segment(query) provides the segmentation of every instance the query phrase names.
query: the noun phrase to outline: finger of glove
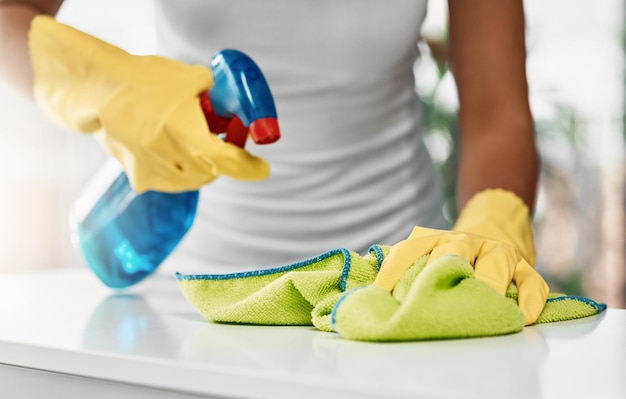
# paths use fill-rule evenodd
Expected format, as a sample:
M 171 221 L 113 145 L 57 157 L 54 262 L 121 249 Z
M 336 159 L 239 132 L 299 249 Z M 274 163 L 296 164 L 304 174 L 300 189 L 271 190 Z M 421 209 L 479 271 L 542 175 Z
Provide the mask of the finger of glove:
M 518 305 L 525 318 L 525 325 L 533 324 L 537 319 L 543 310 L 549 293 L 549 287 L 545 281 L 537 271 L 529 265 L 526 260 L 520 257 L 513 277 L 518 289 Z
M 132 189 L 138 194 L 151 189 L 157 190 L 161 188 L 154 184 L 153 180 L 157 177 L 162 175 L 162 163 L 149 162 L 149 156 L 144 149 L 138 150 L 129 148 L 125 143 L 120 143 L 115 137 L 107 135 L 105 132 L 101 131 L 94 134 L 94 136 L 101 145 L 106 148 L 109 153 L 118 160 L 123 168 Z
M 203 162 L 198 162 L 181 146 L 180 141 L 176 138 L 176 134 L 164 129 L 156 134 L 153 139 L 148 145 L 125 151 L 126 156 L 123 162 L 132 185 L 135 190 L 155 190 L 163 192 L 176 192 L 196 190 L 214 179 L 216 175 L 212 173 L 212 169 Z
M 428 265 L 445 256 L 452 255 L 458 256 L 466 260 L 469 264 L 473 265 L 481 247 L 480 239 L 478 240 L 465 234 L 460 234 L 450 233 L 446 236 L 448 241 L 434 247 L 430 254 L 428 261 Z
M 270 172 L 269 164 L 262 158 L 253 155 L 232 144 L 223 144 L 224 148 L 210 156 L 200 158 L 206 163 L 212 165 L 215 174 L 229 177 L 237 180 L 246 181 L 257 181 L 262 180 L 268 177 Z
M 269 174 L 269 164 L 262 158 L 254 156 L 247 151 L 234 145 L 224 142 L 215 135 L 210 133 L 200 106 L 194 99 L 191 103 L 179 108 L 175 119 L 181 122 L 176 125 L 182 127 L 180 134 L 184 139 L 183 143 L 186 149 L 192 156 L 198 167 L 208 171 L 214 175 L 221 175 L 240 180 L 264 180 Z
M 178 157 L 177 162 L 183 162 L 190 167 L 193 165 L 194 169 L 203 171 L 208 174 L 215 175 L 213 164 L 207 164 L 202 158 L 206 156 L 224 144 L 221 139 L 210 132 L 198 100 L 195 97 L 182 102 L 174 109 L 168 117 L 163 130 L 168 134 L 159 136 L 159 144 L 165 145 L 173 151 Z M 169 162 L 174 161 L 171 158 Z
M 216 176 L 196 173 L 190 173 L 188 169 L 186 173 L 181 170 L 174 169 L 167 163 L 149 154 L 141 158 L 140 162 L 134 162 L 135 167 L 126 166 L 127 174 L 131 185 L 136 192 L 142 192 L 148 190 L 153 190 L 172 193 L 195 190 L 213 180 Z
M 433 248 L 437 245 L 442 235 L 427 236 L 418 238 L 408 238 L 395 244 L 391 249 L 389 254 L 385 258 L 373 284 L 391 292 L 404 273 L 414 264 L 416 260 L 431 252 Z
M 215 177 L 203 175 L 201 176 L 197 176 L 191 180 L 184 177 L 181 178 L 180 175 L 175 177 L 170 173 L 164 173 L 160 174 L 152 173 L 147 177 L 130 179 L 131 185 L 136 192 L 142 192 L 148 190 L 153 190 L 166 193 L 177 193 L 197 190 L 201 187 L 209 183 L 215 179 Z
M 517 262 L 517 254 L 514 248 L 504 244 L 495 241 L 485 240 L 474 263 L 475 277 L 491 286 L 499 294 L 504 296 L 512 280 Z
M 210 132 L 198 101 L 194 100 L 178 109 L 171 124 L 178 137 L 182 137 L 181 142 L 187 152 L 191 154 L 197 167 L 204 170 L 213 175 L 224 175 L 234 179 L 252 181 L 265 179 L 269 174 L 269 165 L 264 159 L 254 156 L 247 151 L 234 145 L 226 143 Z

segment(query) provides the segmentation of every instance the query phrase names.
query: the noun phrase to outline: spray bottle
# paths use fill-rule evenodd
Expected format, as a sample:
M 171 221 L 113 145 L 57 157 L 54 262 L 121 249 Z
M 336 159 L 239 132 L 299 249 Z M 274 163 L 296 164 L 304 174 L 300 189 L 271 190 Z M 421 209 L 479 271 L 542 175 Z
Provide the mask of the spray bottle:
M 80 249 L 89 267 L 104 284 L 112 288 L 125 288 L 135 284 L 152 274 L 173 250 L 188 231 L 194 221 L 199 197 L 199 191 L 168 193 L 149 191 L 139 194 L 133 191 L 125 174 L 115 160 L 111 160 L 90 183 L 74 206 L 71 218 L 74 242 Z M 271 144 L 280 138 L 274 102 L 268 85 L 258 66 L 246 55 L 236 50 L 227 49 L 217 52 L 212 58 L 211 67 L 214 83 L 210 90 L 200 95 L 200 103 L 212 133 L 223 135 L 226 142 L 243 147 L 249 134 L 257 144 Z

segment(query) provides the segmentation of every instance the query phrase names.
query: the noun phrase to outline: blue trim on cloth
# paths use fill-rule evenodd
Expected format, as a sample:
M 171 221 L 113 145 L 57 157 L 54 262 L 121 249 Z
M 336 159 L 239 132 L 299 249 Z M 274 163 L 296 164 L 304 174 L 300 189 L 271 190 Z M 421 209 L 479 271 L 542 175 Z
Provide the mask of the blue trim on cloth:
M 356 291 L 360 290 L 361 289 L 367 288 L 367 286 L 362 286 L 350 290 L 342 295 L 334 304 L 330 314 L 330 325 L 332 329 L 335 333 L 339 333 L 338 332 L 335 327 L 336 321 L 336 313 L 338 308 L 345 298 Z
M 586 304 L 594 308 L 598 313 L 603 311 L 607 308 L 606 304 L 596 302 L 588 298 L 579 296 L 574 296 L 567 295 L 546 299 L 546 303 L 550 302 L 554 302 L 566 300 L 573 300 L 581 302 Z
M 338 254 L 342 254 L 344 258 L 344 264 L 342 268 L 342 272 L 340 278 L 340 285 L 341 291 L 345 291 L 351 262 L 351 254 L 346 248 L 338 248 L 326 252 L 317 256 L 298 262 L 273 268 L 250 271 L 225 274 L 182 274 L 178 272 L 174 273 L 175 278 L 179 281 L 184 280 L 222 280 L 264 276 L 292 271 L 309 266 L 312 264 L 322 261 Z
M 369 248 L 368 252 L 371 253 L 373 252 L 375 254 L 378 264 L 379 268 L 379 270 L 382 265 L 385 256 L 384 256 L 382 248 L 378 245 L 374 245 Z

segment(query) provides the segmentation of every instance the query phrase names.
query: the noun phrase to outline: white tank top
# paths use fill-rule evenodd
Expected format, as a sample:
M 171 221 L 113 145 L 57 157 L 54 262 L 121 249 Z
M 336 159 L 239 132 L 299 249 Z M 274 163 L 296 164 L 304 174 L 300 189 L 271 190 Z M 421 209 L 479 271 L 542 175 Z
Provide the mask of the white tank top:
M 247 53 L 263 71 L 274 97 L 282 136 L 278 143 L 258 147 L 249 139 L 246 149 L 266 159 L 271 166 L 271 176 L 263 182 L 241 182 L 222 177 L 201 190 L 197 216 L 191 230 L 166 264 L 180 271 L 212 270 L 216 272 L 254 269 L 278 266 L 298 261 L 341 246 L 363 254 L 371 244 L 392 244 L 407 237 L 414 225 L 444 228 L 441 189 L 420 132 L 421 116 L 415 91 L 413 68 L 427 3 L 414 0 L 263 0 L 191 0 L 175 1 L 159 0 L 157 4 L 157 45 L 160 54 L 186 62 L 208 65 L 214 52 L 224 48 L 234 48 Z

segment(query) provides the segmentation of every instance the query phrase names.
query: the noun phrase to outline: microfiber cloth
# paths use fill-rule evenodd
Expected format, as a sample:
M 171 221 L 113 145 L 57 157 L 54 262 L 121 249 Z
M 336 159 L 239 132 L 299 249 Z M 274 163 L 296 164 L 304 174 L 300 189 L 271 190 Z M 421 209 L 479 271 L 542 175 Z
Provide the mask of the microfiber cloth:
M 386 246 L 372 246 L 366 255 L 362 256 L 345 248 L 339 248 L 300 262 L 275 268 L 231 274 L 175 274 L 184 298 L 211 322 L 265 325 L 312 325 L 323 331 L 335 332 L 344 338 L 363 341 L 406 341 L 494 336 L 522 331 L 525 318 L 517 305 L 517 289 L 512 283 L 505 296 L 499 295 L 485 283 L 475 278 L 472 266 L 462 258 L 452 255 L 441 258 L 426 267 L 427 256 L 418 259 L 402 277 L 391 293 L 379 287 L 371 286 L 390 247 Z M 536 323 L 545 323 L 575 319 L 597 314 L 606 309 L 605 305 L 587 298 L 551 293 Z

